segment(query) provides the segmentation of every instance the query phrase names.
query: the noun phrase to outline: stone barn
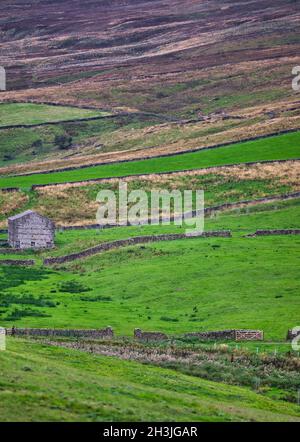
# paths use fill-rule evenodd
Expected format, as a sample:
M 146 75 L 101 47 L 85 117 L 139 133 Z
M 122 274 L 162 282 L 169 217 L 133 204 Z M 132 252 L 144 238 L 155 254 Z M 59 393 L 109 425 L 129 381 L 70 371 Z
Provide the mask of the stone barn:
M 8 219 L 8 238 L 10 247 L 18 249 L 35 249 L 52 248 L 54 245 L 55 225 L 51 220 L 31 210 L 29 210 L 9 218 Z

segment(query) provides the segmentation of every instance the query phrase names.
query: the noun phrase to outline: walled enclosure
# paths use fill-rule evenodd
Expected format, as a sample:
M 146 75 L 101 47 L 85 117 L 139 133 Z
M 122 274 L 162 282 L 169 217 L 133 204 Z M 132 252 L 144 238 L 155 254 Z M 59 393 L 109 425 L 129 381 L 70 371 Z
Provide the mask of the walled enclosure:
M 55 225 L 51 220 L 32 211 L 27 211 L 12 217 L 8 218 L 8 226 L 9 246 L 17 249 L 33 249 L 50 248 L 54 247 Z

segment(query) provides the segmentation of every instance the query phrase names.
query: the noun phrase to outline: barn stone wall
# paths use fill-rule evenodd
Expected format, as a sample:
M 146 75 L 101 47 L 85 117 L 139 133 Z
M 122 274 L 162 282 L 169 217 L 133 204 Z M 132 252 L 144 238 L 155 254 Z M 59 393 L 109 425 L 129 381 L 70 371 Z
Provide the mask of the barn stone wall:
M 55 227 L 52 221 L 35 213 L 31 213 L 17 218 L 12 218 L 8 220 L 8 225 L 9 245 L 14 248 L 20 249 L 41 248 L 50 248 L 54 247 L 54 241 Z

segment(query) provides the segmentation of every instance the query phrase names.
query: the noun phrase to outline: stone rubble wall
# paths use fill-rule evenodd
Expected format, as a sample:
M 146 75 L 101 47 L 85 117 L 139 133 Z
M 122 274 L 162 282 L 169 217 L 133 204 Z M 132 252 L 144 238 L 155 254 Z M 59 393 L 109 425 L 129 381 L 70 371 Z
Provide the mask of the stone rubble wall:
M 75 118 L 67 120 L 52 121 L 39 123 L 31 124 L 23 124 L 9 125 L 5 125 L 0 127 L 0 131 L 4 130 L 13 129 L 24 129 L 40 127 L 45 126 L 59 126 L 60 124 L 79 123 L 107 119 L 116 118 L 117 115 L 101 116 L 100 114 L 99 116 L 89 117 L 80 118 L 76 119 Z
M 10 248 L 4 247 L 0 247 L 0 254 L 20 254 L 20 249 Z M 1 246 L 1 241 L 0 244 Z
M 248 237 L 262 236 L 281 235 L 300 235 L 300 229 L 275 229 L 271 230 L 258 230 L 254 233 L 249 235 L 245 235 Z
M 21 328 L 17 328 L 13 327 L 12 329 L 7 329 L 7 334 L 14 336 L 38 336 L 53 337 L 51 336 L 60 337 L 82 337 L 99 339 L 100 338 L 108 338 L 110 339 L 114 337 L 114 332 L 112 328 L 108 327 L 104 329 L 57 329 Z
M 70 337 L 81 338 L 102 339 L 106 338 L 111 339 L 115 337 L 113 329 L 109 326 L 104 329 L 56 329 L 34 328 L 18 328 L 14 327 L 6 329 L 6 335 L 26 337 L 30 336 L 45 337 Z M 200 332 L 196 332 L 188 333 L 183 336 L 186 338 L 194 338 L 205 341 L 206 340 L 220 340 L 243 341 L 262 341 L 264 338 L 264 332 L 260 330 L 251 330 L 231 329 L 231 330 Z M 138 328 L 134 329 L 134 339 L 145 342 L 154 341 L 165 341 L 171 338 L 167 334 L 160 332 L 145 332 Z M 293 331 L 289 330 L 288 335 L 291 339 L 297 335 L 289 334 Z
M 260 340 L 264 340 L 264 335 L 263 331 L 255 330 L 237 330 L 233 329 L 231 330 L 216 331 L 204 332 L 198 332 L 188 333 L 184 335 L 187 338 L 195 338 L 201 340 L 232 340 L 239 341 L 246 340 L 244 341 Z
M 33 260 L 12 259 L 6 259 L 4 260 L 0 260 L 0 265 L 20 266 L 31 266 L 35 265 L 35 261 Z
M 161 341 L 168 340 L 168 336 L 166 334 L 159 332 L 144 332 L 140 329 L 135 329 L 134 332 L 134 338 L 140 341 L 147 341 L 145 342 L 152 341 Z
M 44 265 L 61 264 L 66 262 L 70 262 L 76 260 L 113 249 L 140 244 L 144 244 L 153 242 L 168 241 L 183 239 L 187 239 L 199 237 L 207 238 L 208 237 L 231 237 L 231 231 L 215 231 L 213 232 L 204 232 L 200 234 L 193 235 L 181 234 L 168 234 L 158 235 L 142 236 L 130 238 L 122 240 L 117 240 L 112 242 L 100 244 L 100 245 L 84 250 L 80 252 L 67 255 L 59 257 L 49 258 L 44 259 Z
M 243 341 L 262 341 L 264 338 L 264 332 L 260 330 L 250 330 L 232 329 L 230 330 L 203 332 L 188 333 L 183 336 L 189 338 L 196 338 L 200 340 L 220 340 Z M 159 332 L 144 332 L 140 329 L 134 329 L 134 338 L 141 341 L 163 341 L 168 339 L 168 336 L 166 334 Z

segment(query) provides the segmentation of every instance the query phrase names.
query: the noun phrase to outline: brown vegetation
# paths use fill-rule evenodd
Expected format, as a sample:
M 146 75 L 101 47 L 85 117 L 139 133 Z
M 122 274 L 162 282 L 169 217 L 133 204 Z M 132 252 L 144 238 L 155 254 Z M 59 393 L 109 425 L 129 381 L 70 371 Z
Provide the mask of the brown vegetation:
M 300 63 L 300 42 L 299 35 L 300 11 L 298 2 L 275 0 L 262 0 L 234 2 L 212 0 L 208 2 L 157 0 L 149 2 L 132 0 L 103 2 L 89 0 L 84 3 L 70 0 L 62 2 L 38 0 L 29 6 L 20 0 L 13 0 L 5 5 L 5 20 L 2 26 L 0 48 L 8 79 L 8 91 L 0 96 L 1 101 L 8 100 L 46 102 L 93 106 L 116 110 L 145 111 L 174 118 L 178 123 L 165 123 L 163 118 L 150 128 L 119 129 L 111 134 L 103 134 L 100 140 L 89 138 L 73 152 L 74 156 L 62 159 L 50 155 L 45 162 L 34 162 L 21 166 L 15 165 L 0 169 L 1 174 L 35 171 L 135 158 L 185 150 L 227 141 L 234 141 L 261 134 L 269 134 L 283 129 L 300 128 L 300 100 L 291 87 L 292 67 Z M 95 147 L 100 141 L 105 151 L 99 154 Z M 22 7 L 22 14 L 15 14 Z

